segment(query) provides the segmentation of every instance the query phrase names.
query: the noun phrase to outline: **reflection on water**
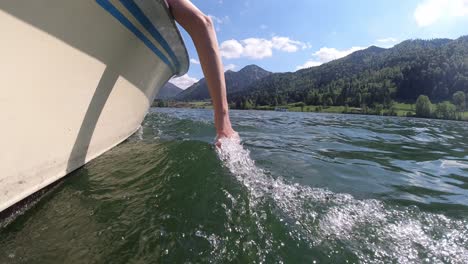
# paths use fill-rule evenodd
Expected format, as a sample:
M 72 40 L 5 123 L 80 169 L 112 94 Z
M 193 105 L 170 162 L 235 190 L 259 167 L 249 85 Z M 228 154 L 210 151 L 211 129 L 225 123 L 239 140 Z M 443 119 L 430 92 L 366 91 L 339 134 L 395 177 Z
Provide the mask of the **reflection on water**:
M 468 144 L 465 139 L 468 135 L 467 123 L 431 120 L 324 114 L 233 111 L 233 121 L 242 138 L 242 145 L 232 142 L 223 142 L 223 150 L 215 150 L 211 143 L 214 137 L 211 112 L 203 110 L 157 109 L 149 114 L 140 133 L 76 172 L 29 211 L 0 232 L 0 263 L 101 262 L 123 263 L 134 262 L 162 262 L 175 263 L 194 262 L 339 263 L 466 263 L 468 259 Z

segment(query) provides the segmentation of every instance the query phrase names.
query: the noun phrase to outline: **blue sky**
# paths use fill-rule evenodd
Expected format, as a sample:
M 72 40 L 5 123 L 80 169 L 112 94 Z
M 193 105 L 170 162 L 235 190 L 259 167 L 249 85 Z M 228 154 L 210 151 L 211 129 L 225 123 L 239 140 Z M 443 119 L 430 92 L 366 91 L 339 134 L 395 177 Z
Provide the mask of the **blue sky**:
M 256 64 L 267 70 L 274 72 L 282 72 L 295 71 L 301 68 L 315 66 L 347 55 L 352 52 L 373 45 L 384 47 L 390 47 L 406 39 L 456 38 L 468 34 L 468 0 L 321 0 L 301 0 L 289 1 L 267 0 L 193 0 L 192 2 L 206 14 L 211 16 L 215 24 L 223 62 L 226 70 L 231 69 L 236 71 L 249 64 Z M 190 69 L 187 75 L 170 81 L 182 88 L 186 88 L 203 77 L 194 45 L 186 32 L 180 28 L 191 59 Z

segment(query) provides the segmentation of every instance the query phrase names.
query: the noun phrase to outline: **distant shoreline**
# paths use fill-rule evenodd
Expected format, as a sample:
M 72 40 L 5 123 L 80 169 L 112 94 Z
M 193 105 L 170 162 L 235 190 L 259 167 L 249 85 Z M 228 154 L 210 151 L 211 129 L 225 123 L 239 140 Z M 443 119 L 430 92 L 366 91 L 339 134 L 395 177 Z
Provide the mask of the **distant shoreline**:
M 308 105 L 298 106 L 298 103 L 293 103 L 288 105 L 274 106 L 264 106 L 254 107 L 247 109 L 242 109 L 230 108 L 233 110 L 246 110 L 269 111 L 275 111 L 275 108 L 287 109 L 287 112 L 320 113 L 342 114 L 359 115 L 386 116 L 422 118 L 440 120 L 463 121 L 468 123 L 468 111 L 461 112 L 461 119 L 450 119 L 427 117 L 416 116 L 415 111 L 415 104 L 395 103 L 395 104 L 392 114 L 389 109 L 380 109 L 380 114 L 377 113 L 375 109 L 368 108 L 366 113 L 363 108 L 340 106 L 328 106 L 330 107 Z M 152 107 L 161 108 L 172 108 L 195 109 L 213 109 L 211 102 L 206 101 L 180 102 L 171 101 L 167 102 L 166 101 L 164 106 L 153 104 Z

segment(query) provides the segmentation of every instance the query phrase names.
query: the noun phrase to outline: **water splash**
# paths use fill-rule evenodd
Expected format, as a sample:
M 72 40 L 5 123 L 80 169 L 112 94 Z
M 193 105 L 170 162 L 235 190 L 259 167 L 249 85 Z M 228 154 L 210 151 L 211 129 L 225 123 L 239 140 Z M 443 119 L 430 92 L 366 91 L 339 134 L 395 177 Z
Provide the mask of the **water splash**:
M 271 207 L 277 208 L 279 220 L 290 228 L 289 236 L 296 241 L 307 241 L 312 248 L 326 249 L 329 258 L 338 248 L 352 253 L 363 263 L 468 263 L 468 222 L 464 220 L 454 220 L 441 215 L 422 212 L 416 207 L 390 207 L 378 200 L 359 200 L 348 194 L 334 193 L 324 189 L 292 184 L 280 178 L 273 178 L 264 170 L 256 166 L 249 153 L 237 140 L 221 139 L 222 148 L 217 148 L 218 156 L 233 175 L 248 191 L 251 211 L 256 220 L 259 232 L 267 242 L 268 247 L 264 249 L 265 254 L 272 250 L 272 239 L 265 225 L 263 205 L 270 203 Z

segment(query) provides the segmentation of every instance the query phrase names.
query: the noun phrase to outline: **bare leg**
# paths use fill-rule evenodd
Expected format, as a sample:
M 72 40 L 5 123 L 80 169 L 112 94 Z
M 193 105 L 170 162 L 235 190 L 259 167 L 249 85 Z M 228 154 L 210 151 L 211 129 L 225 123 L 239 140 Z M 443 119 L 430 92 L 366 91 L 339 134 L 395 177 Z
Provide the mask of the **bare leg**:
M 213 24 L 210 18 L 201 12 L 197 7 L 187 0 L 167 0 L 171 10 L 176 20 L 190 35 L 195 45 L 199 57 L 203 72 L 207 82 L 210 95 L 213 103 L 214 111 L 214 121 L 217 133 L 217 140 L 216 144 L 220 146 L 219 139 L 226 137 L 236 136 L 238 134 L 232 129 L 229 114 L 223 66 L 220 56 L 217 39 Z

